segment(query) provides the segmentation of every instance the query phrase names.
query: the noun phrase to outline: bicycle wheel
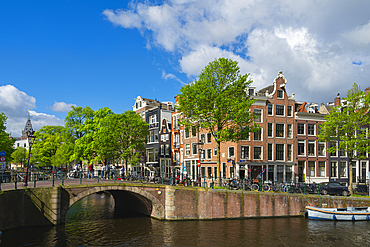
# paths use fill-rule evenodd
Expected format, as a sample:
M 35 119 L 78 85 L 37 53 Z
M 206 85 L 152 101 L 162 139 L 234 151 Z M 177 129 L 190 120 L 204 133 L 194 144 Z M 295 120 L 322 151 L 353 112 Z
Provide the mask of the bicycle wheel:
M 267 184 L 263 184 L 262 186 L 262 190 L 265 191 L 270 191 L 271 189 L 269 185 Z
M 252 184 L 251 187 L 252 190 L 259 190 L 259 185 L 257 184 Z

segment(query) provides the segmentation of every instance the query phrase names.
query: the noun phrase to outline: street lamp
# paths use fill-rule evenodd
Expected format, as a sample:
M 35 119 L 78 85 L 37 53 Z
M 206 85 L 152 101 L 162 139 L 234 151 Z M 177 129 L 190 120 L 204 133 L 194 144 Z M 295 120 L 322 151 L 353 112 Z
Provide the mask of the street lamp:
M 27 134 L 28 139 L 29 143 L 29 152 L 27 164 L 25 178 L 24 176 L 24 181 L 23 186 L 28 186 L 28 176 L 29 164 L 31 156 L 31 149 L 34 142 L 35 135 L 34 137 L 33 133 L 34 135 L 34 131 L 28 131 Z
M 201 186 L 201 154 L 203 150 L 202 147 L 205 144 L 200 140 L 197 144 L 199 148 L 199 153 L 198 168 L 198 186 Z

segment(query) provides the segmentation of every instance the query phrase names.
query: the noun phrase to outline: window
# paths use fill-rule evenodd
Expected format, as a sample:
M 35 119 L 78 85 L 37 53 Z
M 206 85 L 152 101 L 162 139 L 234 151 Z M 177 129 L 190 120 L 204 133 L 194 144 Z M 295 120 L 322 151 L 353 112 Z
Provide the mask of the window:
M 217 179 L 217 167 L 214 167 L 214 178 Z
M 277 123 L 276 126 L 276 137 L 284 137 L 284 124 L 281 124 Z
M 157 123 L 157 115 L 153 115 L 149 116 L 149 124 L 153 123 Z
M 185 138 L 189 138 L 190 137 L 189 130 L 187 127 L 185 130 Z
M 319 161 L 319 177 L 325 177 L 325 161 Z
M 276 116 L 284 116 L 284 108 L 285 110 L 284 106 L 285 105 L 276 105 Z
M 308 161 L 308 165 L 309 175 L 311 177 L 315 177 L 315 161 Z
M 159 151 L 158 148 L 155 148 L 154 151 L 154 161 L 157 162 L 158 162 L 159 155 Z
M 224 163 L 226 162 L 222 163 L 222 170 L 223 178 L 226 179 L 226 163 Z
M 161 145 L 161 149 L 160 147 L 161 153 L 160 151 L 161 155 L 163 155 L 165 154 L 165 145 Z
M 200 141 L 203 143 L 205 143 L 205 134 L 201 134 L 200 137 Z
M 309 139 L 308 144 L 308 156 L 315 156 L 315 141 L 310 141 Z
M 208 178 L 212 178 L 212 167 L 207 167 L 207 174 Z
M 273 137 L 273 123 L 268 123 L 268 137 Z
M 243 135 L 242 140 L 249 141 L 250 137 L 250 134 L 248 130 L 248 133 L 244 133 L 247 132 L 246 127 L 242 126 L 244 127 L 240 127 L 242 128 L 241 131 L 244 132 Z
M 276 160 L 283 161 L 284 161 L 284 144 L 276 144 Z
M 254 116 L 255 118 L 255 122 L 262 122 L 262 110 L 260 109 L 253 109 Z
M 287 124 L 287 138 L 292 138 L 292 124 Z
M 214 150 L 213 155 L 216 156 L 217 156 L 217 148 L 214 148 Z
M 185 144 L 185 155 L 190 155 L 190 144 Z
M 333 147 L 337 147 L 336 146 L 336 142 L 335 141 L 331 141 L 333 142 L 330 142 L 330 148 Z M 337 153 L 336 148 L 334 148 L 336 149 L 329 154 L 332 156 L 337 156 Z
M 297 126 L 297 128 L 298 134 L 302 134 L 301 135 L 305 134 L 304 128 L 305 126 L 303 125 L 306 125 L 302 123 L 298 123 Z
M 331 162 L 331 177 L 337 177 L 337 162 Z
M 326 156 L 325 153 L 325 142 L 319 142 L 318 145 L 318 155 L 321 156 Z
M 261 160 L 262 158 L 262 147 L 256 146 L 254 147 L 253 148 L 253 158 L 256 160 Z
M 261 127 L 260 129 L 253 133 L 253 140 L 257 141 L 261 141 L 262 139 L 262 133 L 261 135 L 262 130 Z
M 270 143 L 268 143 L 268 160 L 273 160 L 272 154 L 273 152 L 272 148 L 273 150 L 273 145 Z
M 250 96 L 254 96 L 254 89 L 248 89 L 248 92 Z
M 344 148 L 341 148 L 340 146 L 339 151 L 339 155 L 342 156 L 346 156 Z
M 287 161 L 292 161 L 292 144 L 287 144 Z
M 196 127 L 192 127 L 192 137 L 196 137 L 197 132 Z
M 197 143 L 192 143 L 192 154 L 195 155 L 198 153 L 197 150 Z
M 290 117 L 292 116 L 292 107 L 293 106 L 289 105 L 287 107 L 287 116 Z
M 165 155 L 169 155 L 170 153 L 170 148 L 169 144 L 166 144 L 165 147 Z
M 212 141 L 212 134 L 211 133 L 207 133 L 207 143 L 211 143 Z
M 268 103 L 268 115 L 271 116 L 273 115 L 273 105 L 270 103 Z
M 207 159 L 211 159 L 212 157 L 212 149 L 207 149 Z
M 241 146 L 241 159 L 249 159 L 249 146 Z
M 339 168 L 340 172 L 340 176 L 341 178 L 346 177 L 347 177 L 346 170 L 347 166 L 347 162 L 340 162 L 340 166 Z
M 298 155 L 305 155 L 305 140 L 298 140 Z
M 277 90 L 277 98 L 279 99 L 283 99 L 284 93 L 283 95 L 283 90 Z
M 234 158 L 235 157 L 234 148 L 235 147 L 229 147 L 228 150 L 228 157 L 230 158 Z
M 205 150 L 203 149 L 200 150 L 201 158 L 201 159 L 205 159 Z
M 153 149 L 147 149 L 147 162 L 154 162 L 154 156 Z
M 308 124 L 308 135 L 315 135 L 315 125 L 313 124 Z

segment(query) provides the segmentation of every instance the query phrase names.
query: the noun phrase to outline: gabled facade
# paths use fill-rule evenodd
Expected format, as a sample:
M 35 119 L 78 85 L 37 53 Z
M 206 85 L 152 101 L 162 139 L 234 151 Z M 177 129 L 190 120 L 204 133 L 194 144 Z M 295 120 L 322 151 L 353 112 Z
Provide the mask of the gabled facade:
M 172 159 L 170 150 L 171 136 L 171 115 L 173 111 L 173 106 L 172 102 L 160 102 L 156 100 L 149 99 L 138 96 L 135 100 L 133 110 L 142 116 L 143 120 L 149 124 L 149 135 L 147 138 L 146 149 L 142 156 L 141 163 L 141 169 L 144 169 L 145 174 L 150 174 L 150 176 L 161 176 L 167 173 L 170 169 Z M 134 169 L 138 169 L 138 167 L 134 167 Z M 168 150 L 165 150 L 167 146 Z
M 295 109 L 296 107 L 295 118 L 295 126 L 296 132 L 295 145 L 297 149 L 296 161 L 298 170 L 297 171 L 297 181 L 300 182 L 313 183 L 328 182 L 329 170 L 328 159 L 328 155 L 326 151 L 327 143 L 318 141 L 318 135 L 319 127 L 325 120 L 325 114 L 321 114 L 316 103 L 296 102 Z

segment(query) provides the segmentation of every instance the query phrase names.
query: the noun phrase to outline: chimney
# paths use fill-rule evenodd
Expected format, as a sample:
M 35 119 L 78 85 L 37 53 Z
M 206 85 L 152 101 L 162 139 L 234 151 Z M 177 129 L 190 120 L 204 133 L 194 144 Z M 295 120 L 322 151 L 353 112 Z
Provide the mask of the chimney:
M 337 96 L 334 100 L 334 104 L 335 106 L 339 106 L 341 102 L 341 99 L 339 95 L 340 95 L 339 92 Z
M 369 92 L 370 94 L 370 87 L 369 87 L 365 89 L 365 94 L 366 96 Z

